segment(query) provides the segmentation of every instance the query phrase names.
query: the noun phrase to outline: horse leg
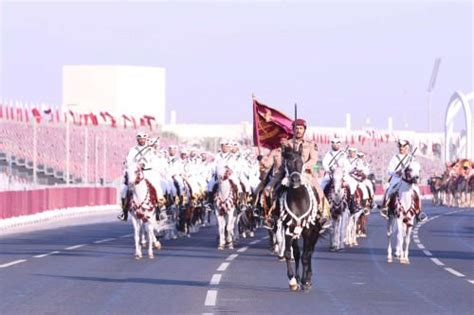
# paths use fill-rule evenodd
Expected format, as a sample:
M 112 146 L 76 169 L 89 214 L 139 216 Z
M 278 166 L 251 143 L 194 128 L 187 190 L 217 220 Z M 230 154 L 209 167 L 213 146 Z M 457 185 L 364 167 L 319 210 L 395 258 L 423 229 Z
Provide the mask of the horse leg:
M 228 212 L 226 216 L 227 222 L 226 227 L 227 233 L 227 237 L 226 241 L 229 245 L 228 246 L 229 249 L 233 249 L 234 248 L 233 243 L 234 239 L 234 235 L 235 215 L 235 209 L 233 209 Z
M 286 248 L 286 238 L 283 225 L 281 221 L 282 220 L 278 220 L 275 225 L 276 227 L 275 235 L 276 243 L 275 249 L 277 255 L 280 260 L 284 257 Z
M 397 228 L 397 240 L 395 256 L 401 261 L 402 261 L 403 257 L 403 253 L 404 233 L 404 224 L 402 218 L 397 218 L 397 224 L 396 222 Z
M 289 281 L 289 286 L 291 291 L 297 291 L 298 289 L 298 282 L 296 278 L 295 277 L 295 273 L 294 273 L 291 261 L 292 256 L 291 253 L 292 242 L 294 241 L 291 236 L 289 236 L 285 235 L 285 247 L 284 256 L 286 261 L 287 267 L 287 274 Z
M 311 259 L 318 236 L 317 230 L 311 230 L 310 232 L 304 235 L 303 246 L 302 264 L 303 268 L 302 280 L 303 288 L 306 291 L 310 290 L 312 286 L 312 266 Z
M 295 263 L 295 277 L 298 283 L 301 284 L 301 279 L 299 271 L 299 266 L 301 257 L 301 253 L 298 242 L 298 239 L 297 239 L 292 242 L 293 256 Z
M 136 216 L 132 216 L 132 222 L 134 229 L 134 233 L 135 253 L 135 258 L 138 259 L 142 258 L 142 254 L 140 240 L 140 230 L 141 230 L 139 221 L 137 220 L 140 220 L 134 217 Z
M 408 226 L 406 227 L 405 240 L 404 244 L 405 242 L 404 254 L 405 264 L 410 264 L 409 257 L 409 248 L 411 239 L 411 235 L 412 227 L 408 227 Z
M 393 220 L 395 220 L 391 217 L 389 217 L 389 218 L 387 221 L 387 236 L 388 240 L 387 255 L 387 261 L 388 263 L 392 263 L 393 260 L 392 255 L 392 244 L 393 226 Z
M 144 224 L 145 232 L 147 236 L 148 240 L 148 255 L 150 259 L 152 259 L 154 258 L 153 247 L 153 242 L 154 236 L 152 235 L 153 233 L 153 229 L 151 224 L 149 223 L 151 222 L 148 222 Z
M 226 221 L 225 217 L 221 215 L 216 211 L 216 216 L 218 224 L 219 238 L 219 243 L 218 248 L 219 250 L 223 250 L 225 245 L 225 233 Z

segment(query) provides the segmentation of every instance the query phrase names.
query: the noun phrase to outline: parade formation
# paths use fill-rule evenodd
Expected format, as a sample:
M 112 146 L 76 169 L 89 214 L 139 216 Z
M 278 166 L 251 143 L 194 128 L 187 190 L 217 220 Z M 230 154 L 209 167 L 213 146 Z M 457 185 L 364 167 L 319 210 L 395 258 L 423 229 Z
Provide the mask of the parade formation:
M 391 235 L 397 235 L 395 255 L 403 264 L 409 264 L 408 252 L 411 233 L 415 225 L 428 219 L 421 206 L 421 195 L 418 185 L 422 168 L 416 159 L 417 148 L 411 146 L 409 140 L 399 139 L 397 143 L 398 151 L 388 163 L 387 172 L 389 179 L 380 204 L 375 206 L 375 185 L 369 164 L 365 161 L 365 153 L 352 146 L 343 147 L 339 137 L 331 138 L 331 147 L 321 160 L 325 175 L 319 179 L 314 171 L 318 162 L 317 145 L 304 137 L 308 125 L 305 120 L 299 118 L 291 121 L 291 133 L 283 132 L 273 135 L 271 140 L 277 143 L 263 153 L 260 148 L 244 148 L 235 140 L 221 140 L 219 152 L 207 152 L 198 147 L 160 146 L 160 137 L 141 131 L 136 134 L 137 144 L 130 149 L 125 160 L 121 197 L 122 212 L 117 218 L 126 222 L 130 212 L 134 228 L 135 258 L 142 258 L 142 245 L 148 244 L 148 257 L 153 258 L 153 247 L 161 249 L 160 237 L 175 238 L 179 236 L 190 236 L 191 231 L 210 223 L 211 214 L 215 215 L 218 227 L 217 250 L 233 249 L 239 237 L 254 236 L 257 228 L 262 227 L 268 229 L 271 250 L 281 259 L 287 261 L 290 290 L 311 289 L 311 254 L 320 235 L 328 235 L 330 239 L 330 251 L 336 251 L 358 245 L 358 238 L 367 236 L 367 220 L 372 210 L 379 208 L 382 216 L 387 219 L 387 234 L 388 238 L 387 261 L 393 262 Z M 469 162 L 458 163 L 469 176 L 465 176 L 466 189 L 473 177 Z M 303 266 L 302 277 L 297 273 L 300 260 Z M 305 241 L 301 252 L 297 242 L 300 238 Z M 292 263 L 294 259 L 296 269 L 294 273 Z M 437 183 L 431 178 L 432 187 Z M 272 120 L 266 115 L 267 122 Z

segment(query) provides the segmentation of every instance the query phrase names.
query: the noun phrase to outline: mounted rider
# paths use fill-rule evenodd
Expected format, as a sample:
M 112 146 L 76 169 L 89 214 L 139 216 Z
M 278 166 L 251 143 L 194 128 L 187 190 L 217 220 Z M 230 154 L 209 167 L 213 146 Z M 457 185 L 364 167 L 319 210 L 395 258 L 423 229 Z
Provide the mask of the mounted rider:
M 349 208 L 354 212 L 354 195 L 357 188 L 359 186 L 363 194 L 362 199 L 367 200 L 372 200 L 373 193 L 372 184 L 366 179 L 369 174 L 369 169 L 367 163 L 363 159 L 364 155 L 363 153 L 359 153 L 355 147 L 350 147 L 348 150 L 348 160 L 350 165 L 348 175 L 345 179 L 350 188 L 351 198 Z
M 414 155 L 409 151 L 410 147 L 410 143 L 408 140 L 400 139 L 398 142 L 399 153 L 393 156 L 389 163 L 388 168 L 388 173 L 390 177 L 389 181 L 389 185 L 387 189 L 384 194 L 382 205 L 378 207 L 381 208 L 381 215 L 388 218 L 388 206 L 391 199 L 395 197 L 397 193 L 399 188 L 399 184 L 402 179 L 403 173 L 411 163 L 415 161 Z M 422 211 L 421 206 L 421 200 L 420 203 L 420 207 L 419 211 L 416 215 L 418 221 L 425 221 L 427 218 L 426 214 Z M 421 196 L 419 188 L 415 183 L 414 189 L 418 196 L 419 200 Z
M 122 182 L 121 198 L 121 202 L 122 212 L 117 218 L 123 221 L 127 221 L 128 217 L 129 199 L 129 179 L 126 171 L 129 164 L 140 162 L 146 164 L 150 162 L 150 153 L 152 152 L 152 148 L 147 145 L 148 138 L 148 134 L 143 131 L 139 131 L 136 136 L 137 144 L 129 150 L 124 163 L 124 174 Z
M 351 169 L 351 165 L 345 154 L 346 151 L 341 149 L 341 140 L 337 137 L 331 138 L 331 150 L 326 153 L 323 159 L 322 164 L 324 169 L 326 173 L 321 181 L 321 188 L 325 193 L 327 187 L 331 180 L 331 175 L 333 171 L 337 168 L 342 168 L 344 175 L 344 179 L 347 184 L 347 178 L 349 173 Z
M 268 160 L 267 158 L 267 167 L 271 165 L 273 168 L 273 176 L 264 189 L 264 193 L 268 196 L 272 197 L 273 200 L 278 197 L 281 190 L 282 181 L 287 174 L 285 174 L 285 168 L 282 162 L 282 150 L 287 148 L 294 149 L 296 144 L 296 148 L 302 148 L 303 171 L 306 176 L 306 179 L 317 194 L 317 198 L 321 206 L 318 210 L 321 216 L 322 231 L 330 226 L 330 218 L 329 205 L 323 193 L 320 188 L 316 178 L 313 175 L 313 168 L 317 162 L 317 155 L 313 141 L 305 140 L 304 137 L 307 127 L 306 121 L 302 119 L 297 119 L 293 122 L 294 136 L 294 141 L 289 141 L 284 137 L 280 137 L 281 148 L 273 149 Z M 273 193 L 275 190 L 277 193 Z
M 220 141 L 221 149 L 217 154 L 213 163 L 211 171 L 211 177 L 208 183 L 207 191 L 208 193 L 208 200 L 210 204 L 213 204 L 214 193 L 217 188 L 218 178 L 218 170 L 224 167 L 229 169 L 231 173 L 229 177 L 232 183 L 236 187 L 238 195 L 241 195 L 242 190 L 239 184 L 239 181 L 235 173 L 237 166 L 235 162 L 234 154 L 232 151 L 232 141 L 225 140 Z
M 370 167 L 369 163 L 365 160 L 365 153 L 358 151 L 357 154 L 358 159 L 357 168 L 363 176 L 361 177 L 363 178 L 362 182 L 367 191 L 368 195 L 368 199 L 370 200 L 370 204 L 369 206 L 371 209 L 374 208 L 374 186 L 370 179 L 369 180 L 370 171 Z

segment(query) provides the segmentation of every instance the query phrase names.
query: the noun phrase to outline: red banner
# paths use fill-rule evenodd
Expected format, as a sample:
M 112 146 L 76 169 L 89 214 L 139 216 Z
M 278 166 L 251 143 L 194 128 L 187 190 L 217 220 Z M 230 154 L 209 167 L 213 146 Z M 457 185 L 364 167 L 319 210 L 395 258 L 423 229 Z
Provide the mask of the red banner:
M 254 124 L 253 132 L 254 138 L 254 145 L 261 146 L 271 149 L 276 148 L 280 146 L 280 140 L 282 136 L 292 137 L 293 132 L 292 127 L 292 120 L 282 113 L 266 105 L 260 103 L 254 99 L 253 104 L 253 108 L 254 112 L 253 116 Z

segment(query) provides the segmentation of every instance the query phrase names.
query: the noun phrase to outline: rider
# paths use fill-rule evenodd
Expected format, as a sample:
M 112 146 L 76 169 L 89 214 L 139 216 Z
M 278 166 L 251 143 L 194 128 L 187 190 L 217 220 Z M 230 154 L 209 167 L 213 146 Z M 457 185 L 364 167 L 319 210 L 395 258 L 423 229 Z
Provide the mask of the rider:
M 398 191 L 403 172 L 414 159 L 414 156 L 409 152 L 410 144 L 408 140 L 400 139 L 398 142 L 399 153 L 393 156 L 389 163 L 388 169 L 388 173 L 390 177 L 389 182 L 389 186 L 385 192 L 382 204 L 379 208 L 381 208 L 381 215 L 388 218 L 388 205 L 391 199 Z M 420 207 L 419 211 L 416 216 L 419 221 L 425 221 L 427 218 L 426 214 L 422 211 L 420 201 Z M 414 188 L 419 197 L 421 196 L 417 185 L 414 185 Z
M 334 137 L 331 141 L 331 151 L 328 151 L 325 155 L 322 162 L 323 167 L 326 173 L 321 182 L 321 187 L 324 192 L 326 187 L 329 183 L 331 179 L 330 175 L 337 167 L 341 167 L 344 173 L 344 179 L 346 179 L 351 167 L 350 163 L 345 155 L 345 151 L 341 149 L 341 141 L 338 137 Z
M 128 189 L 128 183 L 129 179 L 126 172 L 127 168 L 131 163 L 135 163 L 140 160 L 142 160 L 145 162 L 149 162 L 147 157 L 151 151 L 151 147 L 147 146 L 148 134 L 143 131 L 139 131 L 136 136 L 137 144 L 130 149 L 126 157 L 124 164 L 124 175 L 122 183 L 121 200 L 122 212 L 117 218 L 123 221 L 127 221 L 128 217 L 128 206 L 129 202 Z
M 304 137 L 307 127 L 306 121 L 302 119 L 296 119 L 293 123 L 295 141 L 282 141 L 284 147 L 294 148 L 294 144 L 298 148 L 302 146 L 303 171 L 311 185 L 313 189 L 315 189 L 322 205 L 318 210 L 321 212 L 321 217 L 322 231 L 330 226 L 330 218 L 329 205 L 315 178 L 313 176 L 313 168 L 317 161 L 317 156 L 313 142 L 308 140 L 305 140 Z M 284 165 L 281 162 L 281 150 L 273 153 L 277 156 L 273 158 L 279 161 L 280 165 L 273 177 L 265 188 L 264 192 L 268 195 L 272 196 L 275 188 L 277 184 L 280 184 L 285 175 Z
M 182 199 L 184 188 L 184 184 L 182 176 L 184 172 L 183 160 L 178 154 L 178 147 L 175 145 L 169 145 L 168 150 L 168 164 L 167 175 L 168 181 L 173 184 L 170 185 L 172 190 L 172 196 L 177 203 L 176 197 L 180 198 L 178 203 L 182 205 L 183 199 Z
M 358 166 L 358 168 L 364 176 L 362 177 L 364 178 L 362 182 L 365 186 L 367 190 L 370 203 L 369 207 L 372 209 L 374 206 L 374 187 L 372 183 L 368 177 L 369 177 L 370 173 L 370 167 L 369 163 L 365 160 L 365 153 L 360 151 L 356 153 L 359 160 L 357 168 Z

